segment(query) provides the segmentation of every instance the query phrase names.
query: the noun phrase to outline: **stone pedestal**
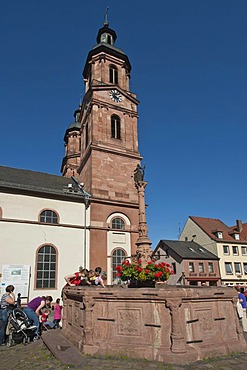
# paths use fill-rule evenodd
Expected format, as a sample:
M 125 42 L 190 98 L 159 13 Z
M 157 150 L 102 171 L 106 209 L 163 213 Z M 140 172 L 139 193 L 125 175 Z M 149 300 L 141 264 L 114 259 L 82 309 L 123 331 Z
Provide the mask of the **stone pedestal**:
M 236 292 L 234 288 L 224 287 L 197 287 L 193 288 L 187 287 L 178 287 L 166 285 L 158 288 L 135 288 L 131 289 L 119 287 L 108 287 L 104 289 L 100 287 L 65 287 L 63 291 L 64 308 L 63 313 L 63 327 L 61 333 L 84 353 L 91 354 L 125 356 L 165 362 L 185 364 L 209 357 L 214 357 L 228 354 L 232 352 L 245 352 L 247 348 L 242 329 L 239 323 L 236 310 Z

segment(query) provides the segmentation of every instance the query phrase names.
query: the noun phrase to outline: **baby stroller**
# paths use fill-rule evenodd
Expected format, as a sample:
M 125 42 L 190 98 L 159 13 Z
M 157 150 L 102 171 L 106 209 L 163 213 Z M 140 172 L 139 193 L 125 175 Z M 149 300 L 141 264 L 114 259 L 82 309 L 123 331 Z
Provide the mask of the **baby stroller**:
M 15 308 L 9 315 L 8 319 L 8 323 L 6 333 L 8 335 L 7 346 L 9 347 L 16 344 L 24 343 L 24 344 L 28 343 L 34 339 L 35 335 L 36 326 L 33 326 L 31 322 L 27 316 L 21 309 Z

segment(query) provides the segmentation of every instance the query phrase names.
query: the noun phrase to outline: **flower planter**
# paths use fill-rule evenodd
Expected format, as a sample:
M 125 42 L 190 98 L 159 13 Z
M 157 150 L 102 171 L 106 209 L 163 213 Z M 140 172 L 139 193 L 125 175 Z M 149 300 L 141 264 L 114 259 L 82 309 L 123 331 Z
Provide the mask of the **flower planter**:
M 128 288 L 154 288 L 155 286 L 155 281 L 149 280 L 143 281 L 135 280 L 131 280 L 129 284 L 128 283 Z

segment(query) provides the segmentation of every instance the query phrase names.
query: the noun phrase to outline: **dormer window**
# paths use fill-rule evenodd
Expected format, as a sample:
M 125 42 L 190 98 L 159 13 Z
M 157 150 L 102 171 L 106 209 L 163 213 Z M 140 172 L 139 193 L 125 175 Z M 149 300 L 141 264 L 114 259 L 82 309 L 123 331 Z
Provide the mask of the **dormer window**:
M 212 230 L 212 232 L 215 236 L 215 237 L 219 239 L 223 239 L 223 231 L 219 229 L 214 229 L 216 230 Z
M 220 231 L 219 230 L 216 234 L 216 237 L 219 239 L 223 239 L 223 233 Z
M 195 253 L 196 251 L 191 247 L 189 247 L 189 250 Z
M 235 233 L 234 236 L 235 240 L 239 240 L 240 239 L 240 235 L 237 233 Z
M 201 248 L 199 246 L 198 250 L 203 253 L 205 253 L 205 251 Z

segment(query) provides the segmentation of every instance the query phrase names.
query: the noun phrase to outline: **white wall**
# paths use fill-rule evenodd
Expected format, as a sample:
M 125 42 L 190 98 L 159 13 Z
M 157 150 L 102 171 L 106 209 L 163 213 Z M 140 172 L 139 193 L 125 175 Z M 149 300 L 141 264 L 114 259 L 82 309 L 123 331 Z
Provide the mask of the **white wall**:
M 65 285 L 64 276 L 77 271 L 79 266 L 84 264 L 84 238 L 85 230 L 84 226 L 85 210 L 83 203 L 79 203 L 17 195 L 0 193 L 0 205 L 3 214 L 0 223 L 0 272 L 2 272 L 2 265 L 17 264 L 31 265 L 30 293 L 29 300 L 38 295 L 52 295 L 54 300 L 61 296 L 61 289 Z M 54 245 L 58 252 L 57 257 L 57 289 L 34 290 L 36 253 L 37 249 L 45 243 Z M 59 225 L 42 224 L 38 223 L 38 215 L 43 208 L 55 210 L 58 213 L 60 218 Z M 89 233 L 87 230 L 87 261 L 89 254 Z M 89 209 L 87 212 L 87 225 L 89 222 Z M 30 221 L 37 222 L 33 225 Z

